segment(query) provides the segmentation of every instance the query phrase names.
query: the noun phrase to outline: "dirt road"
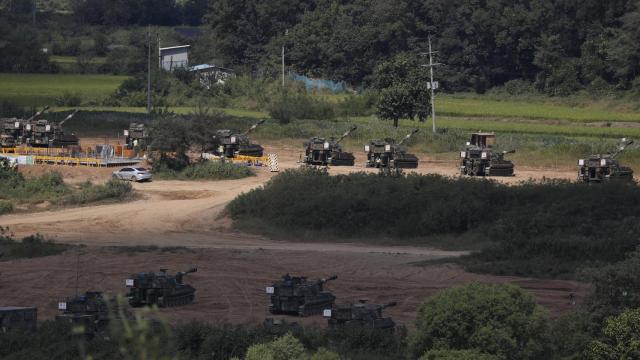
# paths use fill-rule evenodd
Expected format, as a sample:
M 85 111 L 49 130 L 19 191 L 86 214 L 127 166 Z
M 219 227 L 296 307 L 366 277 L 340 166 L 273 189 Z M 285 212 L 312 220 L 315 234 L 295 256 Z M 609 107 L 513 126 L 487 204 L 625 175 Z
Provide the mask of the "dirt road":
M 220 216 L 225 205 L 237 195 L 262 185 L 274 175 L 266 169 L 257 169 L 257 177 L 224 181 L 158 181 L 133 185 L 139 194 L 139 199 L 126 203 L 91 206 L 27 214 L 0 216 L 0 226 L 8 227 L 19 236 L 40 233 L 59 242 L 91 245 L 81 257 L 82 279 L 79 289 L 124 292 L 123 281 L 130 273 L 166 267 L 179 270 L 197 264 L 201 270 L 191 278 L 198 289 L 198 299 L 195 305 L 164 312 L 172 319 L 189 318 L 232 323 L 261 322 L 266 315 L 267 298 L 263 293 L 263 287 L 285 273 L 325 276 L 329 273 L 338 273 L 340 280 L 329 286 L 343 302 L 366 297 L 372 301 L 398 300 L 401 305 L 388 311 L 401 323 L 412 324 L 417 307 L 426 297 L 443 288 L 472 281 L 516 283 L 531 291 L 541 303 L 555 313 L 568 310 L 568 295 L 574 291 L 580 299 L 587 289 L 585 285 L 567 281 L 548 281 L 469 274 L 454 266 L 415 267 L 412 262 L 460 255 L 460 252 L 450 252 L 420 247 L 384 246 L 357 244 L 322 243 L 321 239 L 312 243 L 285 242 L 237 232 L 230 227 L 229 220 Z M 55 314 L 55 302 L 75 292 L 75 266 L 77 258 L 72 252 L 58 256 L 31 260 L 0 262 L 0 304 L 21 305 L 37 305 L 41 310 L 43 320 Z M 574 173 L 517 168 L 517 177 L 496 180 L 514 183 L 529 179 L 554 178 L 573 179 Z M 174 254 L 160 252 L 148 253 L 131 253 L 100 248 L 106 246 L 128 246 L 132 245 L 183 246 L 192 249 Z M 74 182 L 87 180 L 100 181 L 110 178 L 110 170 L 63 168 L 65 178 Z M 456 176 L 456 163 L 436 161 L 422 155 L 419 172 Z M 281 169 L 298 167 L 298 151 L 280 147 L 266 150 L 279 153 Z M 333 174 L 357 171 L 376 171 L 357 166 L 331 168 Z M 55 169 L 55 167 L 35 167 L 28 170 L 31 174 Z M 362 158 L 357 158 L 357 164 L 362 164 Z

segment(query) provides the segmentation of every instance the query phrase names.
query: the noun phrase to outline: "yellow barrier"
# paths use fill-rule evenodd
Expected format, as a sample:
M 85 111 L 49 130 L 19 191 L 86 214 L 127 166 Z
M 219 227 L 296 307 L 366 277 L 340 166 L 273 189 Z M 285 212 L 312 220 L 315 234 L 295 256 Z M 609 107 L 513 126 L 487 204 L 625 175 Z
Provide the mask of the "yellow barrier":
M 258 162 L 265 163 L 268 161 L 268 157 L 262 156 L 263 157 L 258 157 L 242 155 L 237 155 L 231 160 L 236 161 L 240 161 L 254 163 Z
M 80 165 L 89 166 L 93 166 L 98 167 L 102 165 L 102 160 L 93 158 L 78 158 L 68 157 L 46 156 L 34 156 L 34 160 L 36 164 L 48 164 L 61 165 L 82 166 Z

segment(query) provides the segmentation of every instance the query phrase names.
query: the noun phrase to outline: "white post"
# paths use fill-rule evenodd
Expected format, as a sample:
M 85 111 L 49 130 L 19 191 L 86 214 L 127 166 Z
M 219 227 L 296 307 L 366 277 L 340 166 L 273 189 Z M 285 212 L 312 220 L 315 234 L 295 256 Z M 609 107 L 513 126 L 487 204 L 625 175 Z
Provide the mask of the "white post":
M 429 65 L 430 69 L 431 95 L 432 118 L 432 130 L 435 135 L 436 132 L 436 124 L 435 101 L 435 86 L 433 78 L 433 66 L 434 66 L 432 53 L 431 38 L 430 34 L 428 39 L 429 43 Z

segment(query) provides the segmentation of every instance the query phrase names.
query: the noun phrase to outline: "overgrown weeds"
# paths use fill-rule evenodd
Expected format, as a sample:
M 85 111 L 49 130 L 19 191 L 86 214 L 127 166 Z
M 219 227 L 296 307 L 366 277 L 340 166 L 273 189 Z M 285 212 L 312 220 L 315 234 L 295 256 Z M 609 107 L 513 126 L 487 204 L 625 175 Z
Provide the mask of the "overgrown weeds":
M 73 246 L 70 245 L 60 244 L 44 239 L 44 237 L 38 234 L 29 236 L 24 238 L 20 241 L 16 240 L 8 231 L 9 230 L 0 226 L 0 260 L 9 260 L 25 258 L 33 258 L 57 255 L 67 250 Z

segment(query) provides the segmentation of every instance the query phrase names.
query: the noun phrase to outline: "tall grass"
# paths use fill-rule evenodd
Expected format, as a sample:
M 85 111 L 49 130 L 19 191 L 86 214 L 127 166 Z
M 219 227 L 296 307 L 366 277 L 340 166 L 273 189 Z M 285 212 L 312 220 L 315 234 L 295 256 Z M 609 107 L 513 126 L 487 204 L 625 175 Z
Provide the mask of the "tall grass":
M 238 179 L 256 175 L 254 172 L 246 166 L 236 163 L 216 161 L 203 161 L 198 163 L 192 164 L 181 170 L 177 171 L 162 167 L 158 169 L 154 169 L 154 175 L 157 179 L 172 180 L 219 180 Z

